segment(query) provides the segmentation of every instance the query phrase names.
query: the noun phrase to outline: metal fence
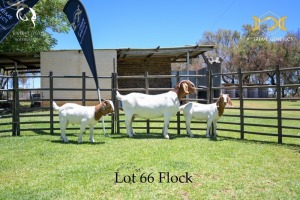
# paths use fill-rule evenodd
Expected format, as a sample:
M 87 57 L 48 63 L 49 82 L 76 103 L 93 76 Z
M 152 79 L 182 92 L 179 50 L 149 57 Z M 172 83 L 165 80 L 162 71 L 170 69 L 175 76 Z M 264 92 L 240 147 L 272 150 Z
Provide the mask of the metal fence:
M 96 93 L 96 89 L 90 89 L 86 87 L 86 83 L 87 79 L 94 79 L 82 73 L 82 76 L 57 76 L 50 72 L 49 75 L 34 76 L 36 75 L 26 76 L 26 78 L 39 78 L 48 81 L 49 88 L 19 88 L 19 80 L 25 77 L 17 73 L 13 73 L 13 76 L 0 76 L 0 78 L 6 78 L 10 79 L 12 83 L 12 87 L 10 88 L 1 89 L 5 98 L 0 101 L 0 114 L 0 137 L 2 133 L 12 133 L 13 136 L 19 136 L 24 131 L 31 131 L 42 134 L 46 133 L 53 134 L 55 130 L 59 130 L 59 126 L 54 126 L 58 124 L 58 120 L 55 120 L 59 113 L 53 111 L 51 104 L 55 101 L 81 102 L 81 104 L 85 106 L 87 101 L 94 102 L 94 104 L 98 104 L 98 98 L 91 99 L 87 98 L 86 92 L 91 91 Z M 78 88 L 70 87 L 63 87 L 55 88 L 54 85 L 54 81 L 60 81 L 64 79 L 71 79 L 82 82 L 82 87 Z M 77 98 L 54 98 L 54 92 L 58 91 L 62 91 L 66 93 L 74 91 L 78 91 L 81 92 L 81 96 Z M 114 115 L 109 115 L 109 117 L 105 117 L 107 129 L 110 133 L 114 133 Z M 115 88 L 113 81 L 110 88 L 102 88 L 102 91 L 111 91 Z M 34 98 L 30 98 L 32 93 L 41 95 L 39 99 Z M 106 79 L 113 80 L 112 76 L 103 76 L 98 79 Z M 47 92 L 49 94 L 49 98 L 44 98 L 42 94 Z M 30 94 L 21 96 L 27 96 L 27 98 L 20 98 L 20 94 Z M 68 130 L 73 130 L 79 128 L 68 128 Z M 99 127 L 95 127 L 95 129 L 102 129 Z M 37 106 L 34 105 L 38 102 Z
M 215 91 L 236 91 L 237 95 L 233 98 L 239 105 L 229 109 L 234 111 L 234 114 L 226 114 L 217 123 L 221 125 L 217 130 L 232 133 L 237 133 L 241 139 L 245 139 L 245 134 L 263 135 L 277 137 L 278 143 L 282 143 L 283 137 L 300 138 L 300 134 L 290 134 L 291 130 L 295 131 L 300 131 L 300 117 L 289 115 L 282 115 L 286 112 L 299 112 L 300 108 L 286 108 L 282 106 L 285 101 L 299 101 L 300 97 L 294 98 L 282 98 L 280 94 L 283 88 L 296 87 L 300 88 L 300 84 L 281 84 L 280 73 L 288 71 L 299 70 L 300 68 L 292 68 L 280 69 L 278 65 L 275 70 L 271 70 L 244 72 L 240 69 L 236 72 L 232 73 L 225 73 L 213 74 L 209 70 L 204 78 L 206 78 L 208 84 L 206 88 L 198 88 L 197 92 L 205 92 L 207 98 L 204 99 L 198 95 L 194 96 L 188 96 L 182 99 L 183 102 L 188 101 L 192 101 L 212 103 L 217 99 L 214 96 Z M 1 76 L 0 78 L 7 78 L 12 80 L 12 88 L 1 89 L 1 92 L 5 93 L 6 99 L 0 101 L 1 105 L 7 105 L 0 108 L 0 133 L 10 133 L 14 136 L 20 135 L 22 131 L 33 131 L 39 133 L 46 133 L 53 134 L 55 130 L 59 130 L 58 121 L 54 119 L 58 116 L 50 106 L 54 100 L 57 101 L 61 100 L 70 102 L 75 101 L 81 101 L 84 106 L 87 100 L 97 102 L 98 98 L 92 99 L 86 99 L 86 91 L 94 91 L 96 94 L 96 89 L 90 89 L 86 88 L 86 79 L 93 78 L 86 76 L 84 72 L 81 76 L 56 76 L 51 73 L 45 76 L 32 76 L 32 78 L 46 79 L 49 83 L 49 88 L 29 88 L 23 89 L 19 87 L 19 79 L 23 77 L 14 72 L 13 77 Z M 111 133 L 120 133 L 122 129 L 126 129 L 124 121 L 124 113 L 120 111 L 119 104 L 115 97 L 115 91 L 126 92 L 136 91 L 146 93 L 159 92 L 157 93 L 165 92 L 171 89 L 171 86 L 164 88 L 149 88 L 149 80 L 154 79 L 158 81 L 161 79 L 187 79 L 193 77 L 188 75 L 182 76 L 178 74 L 176 75 L 150 75 L 147 73 L 137 76 L 120 76 L 114 73 L 110 76 L 102 77 L 97 77 L 100 79 L 107 79 L 111 80 L 111 88 L 102 88 L 102 91 L 110 91 L 112 99 L 116 106 L 116 113 L 105 118 L 106 124 L 106 129 Z M 262 74 L 265 73 L 276 73 L 276 85 L 242 85 L 243 76 L 250 74 Z M 26 99 L 20 98 L 20 94 L 26 92 L 32 93 L 33 89 L 35 93 L 42 93 L 46 91 L 50 93 L 49 98 L 43 98 L 38 100 L 42 102 L 48 102 L 49 106 L 33 107 L 23 106 L 23 104 L 29 104 L 33 105 L 37 100 L 32 98 Z M 143 130 L 149 133 L 153 130 L 162 129 L 163 119 L 157 119 L 153 120 L 136 120 L 140 125 L 133 128 Z M 238 76 L 238 84 L 228 87 L 213 87 L 213 76 Z M 53 82 L 65 78 L 72 78 L 83 83 L 81 88 L 55 88 Z M 170 122 L 170 130 L 178 134 L 185 133 L 184 118 L 178 111 L 176 118 L 175 116 Z M 246 90 L 258 89 L 266 89 L 274 91 L 275 96 L 268 98 L 249 98 L 245 93 Z M 118 79 L 141 79 L 145 82 L 144 87 L 132 88 L 118 88 Z M 54 99 L 53 95 L 55 91 L 80 91 L 82 95 L 79 99 Z M 265 108 L 257 106 L 257 108 L 248 107 L 244 104 L 251 101 L 259 104 L 260 101 L 267 101 L 275 102 L 274 108 Z M 251 127 L 258 127 L 269 128 L 272 132 L 252 131 Z M 268 113 L 272 113 L 272 116 L 267 116 L 248 114 L 246 113 L 251 111 Z M 270 124 L 250 122 L 252 119 L 261 120 L 273 120 Z M 191 121 L 196 126 L 191 130 L 205 130 L 206 128 L 201 128 L 197 127 L 198 121 Z M 282 121 L 287 121 L 292 122 L 292 125 L 285 125 Z M 192 75 L 197 78 L 202 77 L 199 75 Z M 234 120 L 226 122 L 226 118 Z M 98 125 L 96 129 L 102 129 Z M 67 128 L 71 130 L 76 128 Z

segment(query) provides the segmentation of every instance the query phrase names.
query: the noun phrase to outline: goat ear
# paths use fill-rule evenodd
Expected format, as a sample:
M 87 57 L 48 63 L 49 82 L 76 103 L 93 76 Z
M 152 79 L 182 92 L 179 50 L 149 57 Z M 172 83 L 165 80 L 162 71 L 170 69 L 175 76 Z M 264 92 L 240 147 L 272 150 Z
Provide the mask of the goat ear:
M 227 103 L 229 107 L 233 107 L 233 105 L 231 99 L 229 95 L 227 95 Z
M 101 110 L 104 111 L 106 110 L 106 104 L 105 100 L 102 104 Z
M 186 82 L 182 82 L 180 89 L 181 87 L 182 89 L 184 92 L 184 93 L 189 94 L 189 87 L 187 83 Z

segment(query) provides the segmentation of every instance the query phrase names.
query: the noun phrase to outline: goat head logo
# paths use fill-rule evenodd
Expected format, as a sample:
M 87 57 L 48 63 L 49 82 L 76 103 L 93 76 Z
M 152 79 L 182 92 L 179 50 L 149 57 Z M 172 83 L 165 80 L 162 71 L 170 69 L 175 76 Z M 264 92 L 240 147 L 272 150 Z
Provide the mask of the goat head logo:
M 22 12 L 24 9 L 24 7 L 21 7 L 21 9 L 20 7 L 16 13 L 16 16 L 18 20 L 27 21 L 28 21 L 28 19 L 26 15 L 23 15 L 26 17 L 22 17 Z M 32 8 L 28 7 L 30 11 L 32 14 L 31 20 L 35 28 L 36 13 L 35 12 Z
M 26 15 L 23 15 L 22 11 L 26 8 L 30 9 L 29 10 L 32 14 L 31 20 L 35 28 L 36 13 L 35 11 L 22 1 L 14 2 L 16 1 L 6 1 L 7 7 L 10 7 L 16 10 L 17 10 L 16 15 L 17 19 L 20 20 L 24 21 L 28 21 L 28 19 Z
M 73 23 L 71 23 L 72 28 L 73 26 L 74 31 L 75 31 L 80 21 L 80 19 L 82 11 L 79 7 L 79 4 L 78 7 L 74 13 L 73 18 Z

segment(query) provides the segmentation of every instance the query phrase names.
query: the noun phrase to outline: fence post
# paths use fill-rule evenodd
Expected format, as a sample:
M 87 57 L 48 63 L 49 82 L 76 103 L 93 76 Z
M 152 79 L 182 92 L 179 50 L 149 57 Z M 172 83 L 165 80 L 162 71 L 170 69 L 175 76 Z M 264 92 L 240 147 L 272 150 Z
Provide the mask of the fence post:
M 115 88 L 114 73 L 112 73 L 111 76 L 111 100 L 115 106 L 115 93 L 116 95 Z M 115 132 L 115 111 L 111 116 L 111 134 L 114 134 Z
M 18 81 L 18 74 L 19 73 L 15 72 L 13 74 L 13 115 L 12 132 L 12 136 L 19 136 L 20 134 L 20 129 L 19 112 L 18 106 L 19 102 L 19 95 L 18 86 L 19 88 Z
M 180 135 L 181 131 L 181 125 L 180 116 L 180 112 L 181 111 L 177 112 L 176 117 L 177 115 L 177 134 Z M 178 83 L 180 82 L 180 74 L 178 70 L 176 73 L 177 84 Z
M 239 89 L 240 95 L 239 99 L 240 103 L 240 135 L 241 139 L 244 139 L 244 105 L 243 94 L 243 90 L 242 77 L 243 77 L 241 68 L 238 68 L 238 72 L 239 84 Z
M 52 104 L 53 106 L 53 73 L 51 70 L 49 73 L 49 86 L 50 92 L 49 90 L 50 104 L 50 134 L 54 134 L 54 122 L 53 109 Z
M 276 84 L 277 96 L 276 101 L 277 99 L 277 115 L 278 131 L 278 143 L 282 144 L 282 115 L 281 106 L 282 108 L 281 99 L 281 89 L 280 78 L 280 74 L 279 65 L 276 65 Z
M 86 73 L 84 72 L 82 72 L 82 105 L 85 106 L 86 104 Z
M 206 75 L 207 77 L 208 84 L 207 91 L 207 104 L 213 103 L 212 102 L 213 98 L 212 97 L 212 71 L 210 70 L 208 70 Z
M 116 120 L 117 121 L 116 124 L 116 132 L 119 133 L 120 133 L 120 124 L 119 109 L 119 103 L 117 99 L 115 99 L 116 103 L 115 106 L 116 106 L 115 110 Z M 114 78 L 116 90 L 118 89 L 118 74 L 116 73 L 114 73 Z
M 149 94 L 149 83 L 148 72 L 149 71 L 145 72 L 144 77 L 145 75 L 145 86 L 146 94 Z M 150 120 L 148 120 L 150 119 L 146 120 L 147 132 L 148 135 L 150 132 Z

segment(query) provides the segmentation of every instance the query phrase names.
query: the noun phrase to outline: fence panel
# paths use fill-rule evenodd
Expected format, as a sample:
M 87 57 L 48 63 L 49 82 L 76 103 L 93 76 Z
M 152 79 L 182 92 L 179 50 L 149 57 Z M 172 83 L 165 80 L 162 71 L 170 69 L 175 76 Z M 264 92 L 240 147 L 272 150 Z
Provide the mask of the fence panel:
M 250 73 L 256 73 L 260 74 L 267 73 L 276 73 L 276 85 L 243 85 L 243 77 L 250 72 L 244 72 L 240 69 L 236 72 L 230 73 L 226 73 L 226 75 L 238 75 L 238 83 L 236 86 L 224 87 L 225 86 L 217 87 L 213 87 L 213 76 L 224 75 L 225 73 L 212 74 L 209 70 L 207 73 L 208 78 L 207 97 L 207 102 L 214 102 L 217 98 L 213 98 L 214 90 L 236 89 L 237 95 L 235 94 L 233 99 L 237 101 L 240 105 L 233 108 L 226 108 L 226 109 L 238 111 L 238 114 L 225 114 L 218 123 L 221 125 L 217 130 L 228 132 L 235 132 L 240 134 L 240 138 L 244 139 L 246 135 L 260 135 L 277 137 L 278 143 L 282 143 L 282 138 L 287 137 L 300 138 L 300 135 L 294 134 L 283 133 L 283 128 L 287 129 L 300 130 L 300 127 L 296 126 L 282 126 L 282 119 L 291 120 L 300 120 L 296 117 L 282 117 L 282 111 L 297 111 L 300 109 L 283 109 L 281 105 L 283 100 L 289 100 L 289 98 L 282 99 L 280 93 L 281 95 L 281 88 L 288 85 L 281 85 L 281 72 L 286 70 L 284 69 L 279 69 L 278 65 L 275 70 L 253 71 Z M 167 88 L 149 88 L 147 83 L 152 77 L 147 73 L 143 76 L 119 76 L 115 79 L 125 79 L 136 78 L 145 80 L 145 88 L 119 88 L 119 91 L 142 92 L 147 93 L 154 90 L 165 91 Z M 134 121 L 138 123 L 145 123 L 141 126 L 132 126 L 136 129 L 145 130 L 148 134 L 151 130 L 162 129 L 162 125 L 158 127 L 157 124 L 163 124 L 163 119 L 153 120 L 139 120 Z M 175 120 L 170 120 L 170 130 L 176 129 L 178 135 L 183 130 L 186 128 L 180 125 L 185 122 L 182 114 L 178 113 Z M 255 89 L 254 91 L 275 89 L 277 94 L 272 99 L 269 95 L 263 94 L 259 99 L 257 95 L 251 95 L 249 98 L 246 92 L 249 88 L 250 92 Z M 249 107 L 249 102 L 261 102 L 263 101 L 272 101 L 276 102 L 276 106 L 272 108 Z M 120 120 L 125 114 L 118 114 L 117 125 L 117 133 L 120 133 L 120 129 L 125 129 L 124 120 Z M 197 99 L 186 98 L 182 101 L 197 101 L 203 102 L 203 99 Z M 192 121 L 192 124 L 197 125 L 202 124 L 205 122 Z M 262 119 L 264 121 L 272 120 L 270 124 L 261 123 Z M 226 121 L 226 118 L 235 118 L 234 122 Z M 206 128 L 192 128 L 192 130 L 206 130 Z M 257 127 L 267 128 L 267 131 L 261 131 Z M 252 114 L 257 113 L 263 112 L 263 114 L 269 113 L 269 115 L 262 115 Z M 292 84 L 287 86 L 299 87 L 299 84 Z M 295 101 L 300 100 L 300 98 L 294 98 L 291 100 Z M 156 76 L 157 80 L 165 76 Z M 291 68 L 290 70 L 299 70 L 299 68 Z M 228 128 L 223 127 L 223 125 L 227 127 L 231 126 Z M 178 80 L 181 77 L 177 77 Z M 277 124 L 271 124 L 275 122 Z M 153 125 L 155 122 L 156 126 Z
M 48 82 L 49 87 L 39 88 L 20 88 L 19 80 L 25 77 L 14 72 L 13 77 L 6 77 L 13 80 L 13 87 L 10 89 L 2 89 L 1 92 L 12 93 L 12 98 L 8 98 L 0 101 L 1 105 L 0 112 L 1 110 L 0 123 L 0 137 L 1 133 L 10 134 L 14 136 L 19 136 L 22 132 L 29 131 L 41 134 L 54 134 L 56 130 L 59 133 L 58 113 L 52 110 L 52 101 L 60 101 L 58 100 L 81 102 L 84 106 L 87 100 L 96 104 L 98 103 L 98 98 L 92 99 L 86 99 L 86 91 L 95 92 L 96 95 L 96 89 L 89 89 L 85 87 L 85 80 L 92 77 L 86 76 L 84 72 L 82 76 L 71 76 L 76 81 L 82 81 L 82 88 L 74 88 L 70 87 L 66 88 L 62 83 L 62 87 L 58 88 L 54 87 L 54 82 L 59 79 L 70 78 L 70 77 L 55 76 L 51 71 L 48 76 L 26 76 L 26 78 L 39 78 Z M 71 92 L 78 91 L 83 95 L 78 98 L 73 99 L 61 98 L 54 95 L 58 91 Z M 114 120 L 112 116 L 108 117 L 105 117 L 107 129 L 110 133 L 114 133 L 113 128 Z M 97 77 L 100 79 L 108 79 L 113 83 L 112 77 L 108 76 L 104 77 Z M 40 95 L 40 99 L 33 99 L 31 93 Z M 102 90 L 112 92 L 112 88 L 103 88 Z M 79 131 L 79 128 L 69 128 L 66 130 L 75 130 Z M 94 130 L 99 130 L 103 127 L 96 126 Z M 4 103 L 9 104 L 8 108 L 3 107 Z M 49 95 L 46 99 L 44 93 L 49 93 Z
M 282 83 L 282 75 L 294 70 L 298 71 L 299 75 L 300 68 L 296 68 L 280 69 L 278 65 L 275 70 L 255 71 L 247 72 L 240 69 L 236 72 L 230 73 L 217 73 L 213 74 L 208 70 L 206 75 L 208 87 L 198 87 L 196 97 L 188 96 L 182 99 L 182 103 L 189 101 L 205 103 L 211 103 L 215 101 L 214 95 L 215 91 L 221 90 L 231 93 L 236 105 L 232 108 L 225 108 L 229 110 L 219 121 L 218 130 L 230 134 L 239 134 L 239 138 L 244 139 L 251 135 L 260 135 L 277 137 L 277 143 L 282 143 L 284 138 L 300 138 L 299 132 L 300 128 L 299 124 L 300 116 L 297 114 L 300 110 L 294 107 L 288 107 L 294 102 L 295 106 L 300 99 L 298 96 L 293 98 L 282 97 L 281 93 L 284 91 L 289 91 L 289 88 L 299 88 L 300 84 L 290 83 L 286 84 Z M 41 88 L 20 88 L 19 80 L 24 77 L 15 73 L 11 76 L 1 76 L 0 78 L 9 78 L 12 82 L 12 88 L 1 89 L 0 92 L 6 94 L 6 97 L 0 100 L 1 105 L 0 110 L 1 114 L 0 119 L 0 136 L 8 133 L 11 135 L 18 136 L 24 131 L 33 131 L 37 133 L 46 133 L 53 134 L 59 132 L 58 115 L 51 107 L 53 101 L 78 102 L 85 106 L 89 102 L 98 102 L 97 95 L 93 98 L 88 97 L 88 93 L 96 93 L 96 89 L 88 87 L 87 81 L 94 77 L 89 77 L 84 73 L 80 76 L 56 76 L 52 72 L 48 75 L 38 76 L 31 76 L 31 77 L 40 79 L 49 83 L 47 87 Z M 106 77 L 97 77 L 101 80 L 108 79 L 112 82 L 109 87 L 100 89 L 101 91 L 110 92 L 113 101 L 116 107 L 115 114 L 110 115 L 110 119 L 105 118 L 107 129 L 111 133 L 126 133 L 125 128 L 124 114 L 120 109 L 119 103 L 115 96 L 116 89 L 122 93 L 134 92 L 141 92 L 149 94 L 155 92 L 160 93 L 168 91 L 173 88 L 170 85 L 165 88 L 151 88 L 149 84 L 151 80 L 159 81 L 162 79 L 175 79 L 178 81 L 183 78 L 188 79 L 192 76 L 186 75 L 151 75 L 146 72 L 144 75 L 132 76 L 118 76 L 116 73 Z M 250 73 L 255 74 L 275 73 L 276 82 L 272 85 L 243 85 L 243 78 Z M 163 119 L 143 120 L 137 119 L 134 128 L 149 134 L 163 128 Z M 170 120 L 170 133 L 178 134 L 185 133 L 185 123 L 183 115 L 179 113 Z M 230 75 L 238 77 L 238 83 L 234 85 L 228 86 L 213 87 L 213 76 L 230 76 Z M 118 79 L 140 79 L 144 81 L 144 86 L 135 88 L 118 88 Z M 65 80 L 72 79 L 77 82 L 81 82 L 81 87 L 75 87 L 62 85 L 58 87 L 53 84 L 59 80 Z M 192 121 L 192 130 L 203 133 L 206 128 L 205 122 Z M 80 92 L 80 95 L 76 98 L 63 98 L 62 93 Z M 33 93 L 40 94 L 41 99 L 23 98 L 29 95 L 31 97 Z M 260 106 L 261 102 L 267 102 L 273 107 L 267 108 Z M 257 93 L 249 95 L 249 91 L 254 92 L 267 91 L 267 95 L 263 92 L 258 96 Z M 198 94 L 199 91 L 206 92 L 205 98 Z M 34 107 L 36 102 L 40 102 L 42 107 Z M 78 128 L 68 128 L 68 130 L 78 130 Z M 192 77 L 201 77 L 201 75 L 193 75 Z M 97 129 L 101 129 L 98 124 Z M 49 96 L 45 97 L 46 92 Z M 273 92 L 271 96 L 269 92 Z

